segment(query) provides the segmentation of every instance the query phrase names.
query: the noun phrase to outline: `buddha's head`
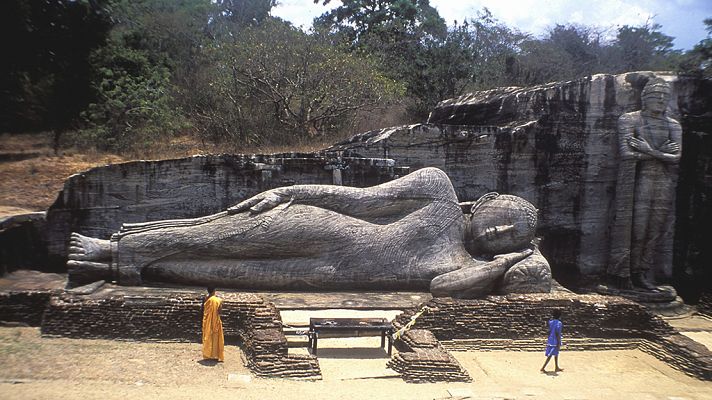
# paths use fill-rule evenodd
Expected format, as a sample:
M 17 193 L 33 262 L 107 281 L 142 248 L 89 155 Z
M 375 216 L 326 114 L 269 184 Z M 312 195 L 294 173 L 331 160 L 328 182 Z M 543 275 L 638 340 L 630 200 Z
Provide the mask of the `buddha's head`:
M 496 193 L 488 193 L 480 198 L 472 207 L 467 242 L 468 251 L 473 254 L 488 254 L 492 255 L 501 254 L 517 251 L 526 248 L 534 238 L 537 221 L 537 209 L 528 201 L 520 197 L 512 195 L 500 195 Z
M 653 114 L 663 114 L 666 110 L 670 97 L 670 86 L 667 82 L 660 78 L 652 79 L 646 84 L 641 93 L 642 109 Z

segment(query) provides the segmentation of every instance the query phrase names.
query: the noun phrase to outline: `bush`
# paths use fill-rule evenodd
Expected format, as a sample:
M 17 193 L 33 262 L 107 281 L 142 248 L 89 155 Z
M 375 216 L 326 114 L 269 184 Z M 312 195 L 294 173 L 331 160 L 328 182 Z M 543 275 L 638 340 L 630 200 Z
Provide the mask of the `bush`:
M 183 119 L 173 106 L 171 100 L 172 88 L 169 69 L 165 65 L 151 61 L 145 51 L 132 48 L 121 43 L 114 42 L 95 52 L 90 59 L 94 70 L 93 88 L 96 93 L 97 102 L 91 103 L 82 116 L 87 126 L 78 133 L 79 145 L 85 144 L 107 150 L 121 150 L 145 147 L 172 134 L 184 125 Z

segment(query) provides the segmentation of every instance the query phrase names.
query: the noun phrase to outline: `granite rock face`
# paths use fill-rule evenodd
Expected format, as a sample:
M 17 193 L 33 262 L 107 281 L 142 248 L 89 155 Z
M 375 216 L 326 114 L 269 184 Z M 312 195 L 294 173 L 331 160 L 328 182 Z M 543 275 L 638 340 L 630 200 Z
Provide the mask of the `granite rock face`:
M 219 213 L 197 218 L 163 220 L 125 225 L 107 241 L 72 233 L 67 265 L 70 287 L 100 280 L 109 280 L 132 286 L 153 283 L 268 290 L 421 290 L 429 288 L 434 295 L 467 298 L 485 296 L 496 286 L 506 291 L 548 292 L 551 287 L 549 266 L 533 244 L 537 219 L 535 206 L 516 196 L 491 194 L 479 199 L 471 208 L 469 216 L 465 215 L 447 175 L 437 168 L 424 168 L 384 184 L 363 188 L 335 185 L 293 185 L 265 191 Z
M 272 188 L 295 184 L 339 184 L 362 187 L 376 185 L 407 173 L 408 169 L 396 168 L 392 160 L 378 159 L 333 159 L 319 155 L 290 153 L 267 156 L 231 155 L 197 156 L 180 159 L 153 161 L 137 161 L 99 167 L 70 177 L 47 214 L 43 237 L 49 254 L 49 263 L 59 270 L 64 269 L 71 231 L 106 240 L 125 223 L 196 217 L 216 213 L 258 193 Z
M 33 267 L 57 272 L 65 269 L 69 235 L 72 231 L 105 240 L 124 223 L 195 217 L 215 213 L 267 189 L 294 184 L 339 184 L 362 187 L 383 183 L 423 167 L 438 167 L 447 173 L 461 202 L 473 200 L 490 191 L 518 195 L 532 202 L 539 210 L 538 234 L 543 240 L 539 249 L 552 265 L 554 277 L 565 283 L 575 279 L 582 283 L 597 281 L 607 268 L 610 243 L 610 227 L 614 206 L 618 163 L 616 122 L 621 115 L 641 108 L 641 90 L 654 73 L 642 72 L 614 76 L 603 75 L 527 88 L 502 88 L 473 94 L 442 102 L 432 113 L 428 123 L 382 129 L 357 135 L 318 154 L 285 154 L 269 156 L 202 156 L 173 160 L 132 162 L 98 168 L 71 177 L 44 219 L 23 230 L 16 228 L 3 231 L 1 267 L 8 272 L 20 266 L 17 261 L 32 258 Z M 712 215 L 712 81 L 657 74 L 673 86 L 667 114 L 680 122 L 683 130 L 683 149 L 676 192 L 674 242 L 661 251 L 666 258 L 655 274 L 658 281 L 668 281 L 671 277 L 691 288 L 709 287 L 712 250 L 707 239 Z M 24 245 L 29 231 L 32 245 Z
M 646 72 L 617 75 L 599 75 L 568 82 L 560 82 L 528 88 L 511 87 L 479 92 L 441 102 L 431 114 L 428 123 L 390 128 L 364 133 L 333 146 L 330 150 L 366 157 L 387 157 L 413 169 L 430 166 L 443 169 L 452 181 L 460 201 L 471 201 L 490 191 L 518 195 L 533 203 L 540 211 L 538 233 L 542 238 L 542 252 L 553 266 L 556 278 L 566 281 L 576 279 L 580 282 L 596 281 L 606 272 L 610 243 L 609 228 L 613 214 L 619 158 L 617 148 L 617 121 L 622 114 L 640 109 L 642 88 L 655 74 Z M 667 115 L 681 122 L 683 129 L 683 153 L 680 168 L 685 180 L 685 185 L 677 188 L 676 265 L 682 269 L 691 262 L 697 274 L 703 268 L 701 259 L 711 260 L 692 231 L 702 230 L 698 218 L 709 221 L 710 199 L 702 197 L 712 189 L 709 179 L 710 139 L 712 128 L 710 82 L 657 74 L 671 84 L 672 90 Z M 673 274 L 672 239 L 660 253 L 666 257 L 653 275 L 660 281 L 670 280 Z

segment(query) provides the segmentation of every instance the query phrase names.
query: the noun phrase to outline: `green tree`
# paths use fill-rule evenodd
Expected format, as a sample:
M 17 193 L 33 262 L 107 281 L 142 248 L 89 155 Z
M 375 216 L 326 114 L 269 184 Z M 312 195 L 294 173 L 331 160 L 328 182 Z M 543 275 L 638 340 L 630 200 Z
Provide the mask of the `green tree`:
M 96 0 L 90 1 L 53 0 L 39 1 L 7 0 L 0 3 L 0 34 L 2 38 L 2 60 L 0 64 L 0 129 L 5 130 L 49 129 L 54 131 L 56 150 L 62 133 L 74 126 L 80 113 L 92 99 L 89 76 L 90 67 L 88 59 L 91 52 L 104 44 L 110 24 L 105 1 Z
M 511 75 L 514 67 L 516 56 L 521 52 L 521 45 L 529 36 L 509 27 L 495 19 L 487 8 L 483 8 L 475 18 L 468 19 L 464 26 L 469 36 L 467 43 L 469 50 L 473 55 L 473 61 L 471 66 L 473 79 L 468 90 L 476 90 L 489 89 L 500 86 L 512 85 Z
M 277 4 L 277 0 L 215 0 L 211 19 L 212 23 L 219 23 L 225 21 L 234 26 L 252 26 L 257 25 L 268 18 L 270 10 Z
M 173 133 L 183 126 L 180 98 L 179 94 L 189 92 L 192 85 L 192 77 L 198 66 L 197 61 L 212 4 L 207 0 L 196 1 L 180 0 L 115 0 L 111 4 L 113 26 L 106 45 L 93 53 L 90 59 L 92 67 L 92 86 L 96 99 L 83 114 L 87 125 L 80 136 L 86 143 L 113 150 L 135 149 L 145 146 Z
M 557 25 L 547 32 L 547 36 L 542 39 L 529 38 L 521 43 L 521 51 L 517 57 L 516 65 L 510 69 L 514 83 L 521 85 L 539 84 L 559 80 L 573 79 L 605 71 L 601 61 L 605 52 L 600 32 L 585 26 L 577 25 Z
M 646 23 L 645 25 L 634 27 L 625 25 L 619 28 L 616 38 L 612 45 L 614 54 L 612 65 L 609 65 L 609 70 L 616 72 L 623 72 L 641 70 L 654 70 L 669 69 L 673 67 L 675 58 L 679 55 L 678 51 L 673 50 L 673 37 L 666 35 L 660 31 L 661 25 L 653 23 Z
M 702 40 L 683 56 L 678 67 L 679 71 L 686 74 L 690 74 L 707 78 L 712 77 L 712 18 L 708 18 L 704 20 L 708 34 L 706 38 Z
M 170 71 L 164 64 L 151 62 L 147 52 L 132 47 L 125 42 L 114 41 L 92 54 L 94 86 L 98 102 L 91 103 L 83 113 L 87 126 L 80 134 L 83 143 L 94 145 L 100 148 L 121 151 L 144 148 L 169 135 L 182 126 L 180 114 L 176 112 L 171 97 Z
M 331 33 L 334 42 L 344 44 L 354 52 L 370 55 L 378 59 L 380 70 L 387 76 L 404 84 L 407 96 L 412 99 L 409 110 L 413 115 L 422 118 L 427 116 L 428 107 L 433 103 L 432 84 L 423 80 L 431 78 L 438 72 L 431 67 L 431 62 L 443 52 L 444 42 L 448 41 L 448 31 L 444 21 L 430 4 L 428 0 L 344 0 L 340 6 L 317 18 L 314 24 L 317 31 Z M 451 35 L 448 47 L 455 38 Z
M 212 48 L 215 68 L 210 77 L 214 96 L 208 99 L 202 112 L 204 135 L 213 140 L 228 140 L 244 143 L 268 143 L 280 134 L 280 141 L 292 143 L 337 132 L 353 117 L 356 111 L 383 106 L 400 90 L 394 82 L 376 73 L 374 61 L 341 51 L 320 35 L 308 35 L 286 23 L 274 19 L 265 21 L 259 26 L 244 29 L 233 43 L 222 43 Z

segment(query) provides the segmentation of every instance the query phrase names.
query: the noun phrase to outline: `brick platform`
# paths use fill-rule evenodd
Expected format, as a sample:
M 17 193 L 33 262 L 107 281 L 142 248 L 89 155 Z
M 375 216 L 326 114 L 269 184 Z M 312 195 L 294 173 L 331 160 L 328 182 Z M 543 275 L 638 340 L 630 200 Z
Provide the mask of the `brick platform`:
M 422 304 L 430 310 L 417 319 L 415 328 L 430 331 L 446 350 L 456 351 L 518 350 L 543 352 L 547 333 L 546 323 L 554 309 L 562 309 L 564 350 L 604 350 L 637 348 L 650 354 L 679 370 L 703 380 L 712 380 L 712 353 L 704 346 L 682 335 L 660 318 L 649 313 L 637 303 L 616 296 L 582 295 L 562 293 L 496 296 L 473 300 L 456 300 L 448 298 L 436 298 Z M 394 322 L 396 328 L 404 326 L 418 309 L 413 309 L 398 316 Z
M 414 327 L 394 344 L 399 351 L 388 364 L 410 382 L 467 381 L 471 378 L 447 351 L 479 351 L 502 350 L 543 351 L 547 322 L 554 308 L 563 310 L 564 334 L 564 350 L 591 350 L 640 349 L 688 374 L 703 380 L 712 380 L 712 353 L 705 347 L 680 334 L 662 319 L 649 313 L 636 303 L 615 296 L 577 295 L 566 291 L 548 294 L 493 296 L 477 300 L 456 300 L 448 298 L 437 298 L 409 308 L 394 320 L 397 329 L 407 323 L 415 312 L 425 306 L 430 310 L 418 318 Z M 204 294 L 199 289 L 127 288 L 108 285 L 91 295 L 70 294 L 55 290 L 0 290 L 0 320 L 20 322 L 41 327 L 43 335 L 85 338 L 99 338 L 125 340 L 199 342 L 201 325 L 200 305 Z M 226 343 L 242 345 L 247 365 L 257 376 L 318 379 L 321 375 L 317 358 L 311 355 L 290 355 L 278 309 L 258 293 L 221 292 Z
M 178 341 L 201 342 L 201 303 L 203 296 L 195 292 L 154 289 L 144 294 L 119 292 L 108 296 L 104 293 L 88 296 L 62 294 L 51 297 L 41 325 L 43 335 L 85 338 L 104 338 L 108 339 Z M 255 294 L 247 293 L 220 293 L 223 303 L 222 317 L 226 344 L 242 344 L 247 366 L 258 376 L 272 377 L 320 379 L 321 374 L 316 357 L 310 355 L 298 356 L 288 354 L 287 341 L 283 333 L 279 314 L 274 306 Z
M 448 381 L 455 382 L 468 382 L 472 380 L 468 373 L 450 353 L 445 350 L 429 330 L 413 329 L 406 332 L 400 340 L 396 341 L 396 348 L 399 350 L 388 363 L 389 367 L 400 374 L 405 381 L 413 383 L 438 382 Z

